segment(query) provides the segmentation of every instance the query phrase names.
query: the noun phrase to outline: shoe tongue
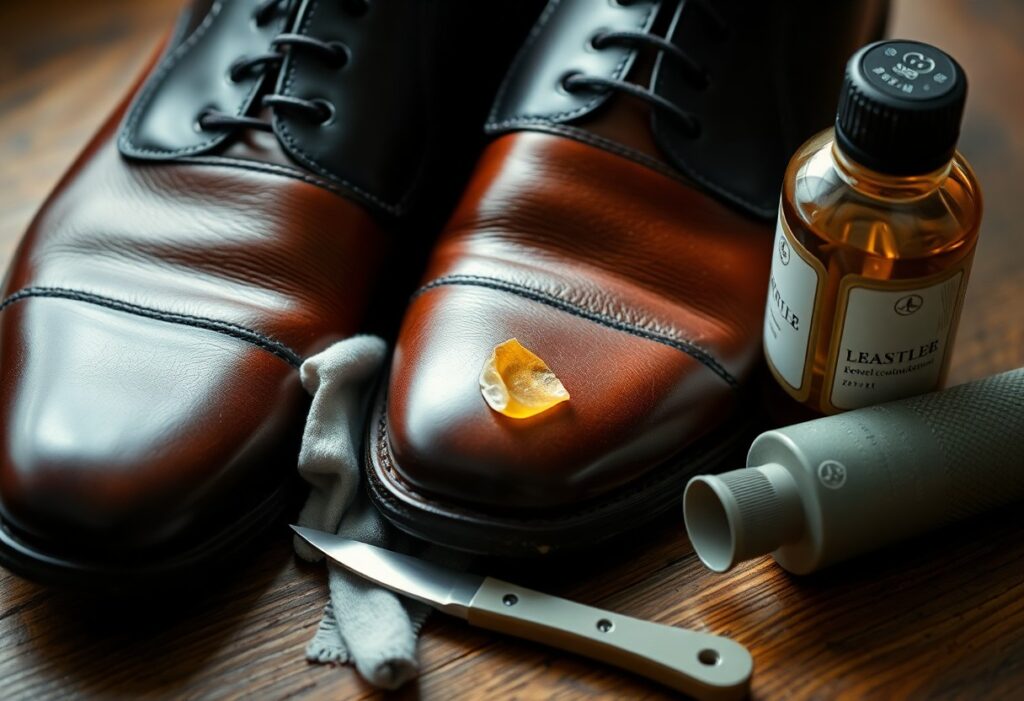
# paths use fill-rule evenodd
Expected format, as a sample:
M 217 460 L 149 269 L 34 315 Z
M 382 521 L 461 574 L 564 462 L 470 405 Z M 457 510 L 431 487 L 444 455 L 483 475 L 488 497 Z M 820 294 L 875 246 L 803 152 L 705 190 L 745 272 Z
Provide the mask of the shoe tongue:
M 781 183 L 788 160 L 804 141 L 833 122 L 837 97 L 846 59 L 862 44 L 876 38 L 885 21 L 885 3 L 874 1 L 766 0 L 754 3 L 737 0 L 682 2 L 668 31 L 668 38 L 705 68 L 711 80 L 705 90 L 692 85 L 681 71 L 671 69 L 671 56 L 659 57 L 651 84 L 656 93 L 696 116 L 701 128 L 698 138 L 688 135 L 671 115 L 658 111 L 651 117 L 655 139 L 673 165 L 708 189 L 753 214 L 768 218 L 775 216 Z M 714 31 L 708 8 L 719 15 L 727 30 L 725 36 Z
M 728 2 L 715 2 L 716 20 L 702 2 L 684 2 L 676 9 L 666 37 L 704 69 L 709 79 L 706 86 L 695 85 L 685 71 L 676 69 L 673 56 L 658 56 L 651 83 L 654 92 L 695 116 L 701 130 L 695 138 L 673 115 L 654 110 L 651 121 L 655 140 L 671 164 L 686 175 L 753 214 L 769 218 L 777 207 L 781 179 L 789 156 L 807 132 L 782 117 L 788 109 L 780 93 L 780 82 L 785 80 L 785 43 L 776 39 L 788 39 L 785 12 L 774 2 L 745 3 L 740 13 Z M 818 130 L 829 125 L 827 116 L 812 126 Z

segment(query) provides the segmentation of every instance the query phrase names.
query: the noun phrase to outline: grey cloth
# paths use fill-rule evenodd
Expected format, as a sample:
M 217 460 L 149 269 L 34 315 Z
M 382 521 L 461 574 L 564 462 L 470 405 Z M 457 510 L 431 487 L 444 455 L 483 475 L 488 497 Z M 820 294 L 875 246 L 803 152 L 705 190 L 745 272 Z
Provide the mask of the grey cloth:
M 387 349 L 383 340 L 369 336 L 358 336 L 337 343 L 305 361 L 300 370 L 302 385 L 313 397 L 299 457 L 299 471 L 312 490 L 299 516 L 299 524 L 396 550 L 409 550 L 412 544 L 382 518 L 359 487 L 362 461 L 360 447 L 364 431 L 370 392 L 383 365 Z M 416 638 L 430 608 L 370 583 L 328 561 L 329 600 L 315 636 L 306 648 L 307 660 L 320 663 L 351 663 L 370 684 L 384 689 L 394 689 L 417 675 Z M 322 560 L 324 555 L 296 536 L 294 546 L 299 557 L 312 562 Z

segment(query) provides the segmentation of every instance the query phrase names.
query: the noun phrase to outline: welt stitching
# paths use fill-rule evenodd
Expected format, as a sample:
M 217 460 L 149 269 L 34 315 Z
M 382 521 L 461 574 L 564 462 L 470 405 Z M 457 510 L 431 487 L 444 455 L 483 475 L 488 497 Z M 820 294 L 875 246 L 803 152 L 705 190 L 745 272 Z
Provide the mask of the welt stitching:
M 10 295 L 0 303 L 0 312 L 19 300 L 34 297 L 69 299 L 161 321 L 198 328 L 215 332 L 244 341 L 269 352 L 297 368 L 302 364 L 302 357 L 286 345 L 270 337 L 248 328 L 228 322 L 193 315 L 163 311 L 91 293 L 71 289 L 54 287 L 28 287 Z
M 448 517 L 452 513 L 464 518 L 485 518 L 489 515 L 474 509 L 437 500 L 418 490 L 405 480 L 397 468 L 390 449 L 386 405 L 387 397 L 386 392 L 377 409 L 379 416 L 376 422 L 375 441 L 377 457 L 385 472 L 407 493 L 432 508 L 446 512 L 443 516 Z M 566 516 L 580 516 L 597 513 L 659 485 L 680 479 L 677 474 L 665 474 L 663 470 L 655 469 L 644 478 L 614 494 L 577 508 Z M 393 495 L 388 485 L 384 485 L 371 469 L 367 471 L 370 478 L 382 484 L 376 495 L 395 506 L 402 506 L 403 502 Z M 563 518 L 517 517 L 517 522 L 528 525 L 555 525 Z M 727 440 L 723 443 L 718 443 L 706 451 L 702 451 L 702 455 L 713 455 L 717 453 L 727 453 L 738 440 Z
M 497 117 L 498 105 L 505 92 L 506 84 L 502 84 L 502 94 L 497 101 L 486 126 L 487 131 L 498 130 L 515 124 L 521 120 L 536 120 L 544 122 L 555 122 L 574 119 L 591 111 L 608 99 L 609 94 L 599 94 L 579 107 L 555 113 L 540 115 L 515 115 L 499 122 L 492 121 Z M 613 70 L 610 77 L 616 80 L 621 78 L 626 68 L 630 64 L 637 53 L 636 49 L 625 50 L 623 57 Z M 637 28 L 642 31 L 646 26 L 652 14 L 660 5 L 656 3 L 651 5 L 643 16 Z M 537 36 L 531 36 L 529 44 L 533 43 Z M 515 73 L 515 65 L 509 75 L 509 79 Z M 548 12 L 541 22 L 546 22 Z M 555 0 L 549 8 L 556 4 L 559 0 Z M 521 57 L 516 56 L 516 65 Z
M 379 207 L 389 214 L 397 216 L 404 212 L 409 194 L 404 195 L 398 202 L 392 204 L 347 180 L 336 175 L 324 168 L 308 153 L 300 146 L 289 130 L 284 120 L 279 118 L 274 114 L 273 121 L 275 131 L 290 148 L 294 156 L 312 170 L 322 176 L 338 183 L 367 201 Z M 288 56 L 283 78 L 282 91 L 284 95 L 293 95 L 292 89 L 298 57 L 293 53 Z M 305 16 L 299 29 L 300 33 L 306 33 L 319 4 L 318 0 L 314 0 L 308 7 Z
M 517 284 L 493 278 L 473 275 L 451 275 L 436 279 L 425 285 L 413 294 L 413 299 L 435 288 L 452 285 L 478 286 L 511 293 L 546 305 L 605 326 L 671 347 L 689 355 L 704 365 L 735 389 L 739 389 L 739 382 L 711 353 L 693 342 L 649 330 L 637 325 L 622 321 L 605 314 L 586 308 L 557 296 Z

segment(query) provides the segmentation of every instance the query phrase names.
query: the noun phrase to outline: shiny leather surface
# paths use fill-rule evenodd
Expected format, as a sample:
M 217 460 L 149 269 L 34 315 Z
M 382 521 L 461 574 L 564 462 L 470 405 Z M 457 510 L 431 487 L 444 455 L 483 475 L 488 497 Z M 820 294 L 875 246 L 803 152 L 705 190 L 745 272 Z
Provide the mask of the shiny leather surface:
M 475 142 L 483 114 L 509 59 L 539 9 L 537 0 L 486 4 L 471 0 L 424 0 L 366 4 L 366 11 L 353 11 L 355 4 L 328 0 L 295 0 L 292 14 L 279 13 L 262 27 L 253 18 L 261 0 L 220 0 L 194 3 L 173 44 L 143 87 L 125 119 L 119 147 L 126 156 L 145 161 L 217 156 L 234 146 L 239 134 L 223 129 L 198 129 L 197 118 L 205 109 L 272 120 L 275 135 L 288 159 L 380 214 L 400 216 L 414 212 L 433 196 L 437 170 L 444 170 L 448 161 L 464 159 L 460 146 L 450 153 L 452 141 Z M 284 58 L 280 69 L 267 76 L 258 68 L 234 81 L 228 71 L 235 60 L 276 51 L 270 42 L 282 31 L 345 46 L 347 59 L 339 66 L 309 47 L 277 48 Z M 267 93 L 330 105 L 331 117 L 322 124 L 291 108 L 261 109 L 259 100 Z
M 509 71 L 488 119 L 487 131 L 497 132 L 538 123 L 563 123 L 588 115 L 610 99 L 610 93 L 567 92 L 561 84 L 564 77 L 573 73 L 616 79 L 625 78 L 635 61 L 638 50 L 619 45 L 609 45 L 598 50 L 590 44 L 593 37 L 600 31 L 649 31 L 654 23 L 661 2 L 646 0 L 627 3 L 568 0 L 551 0 L 545 9 Z
M 490 504 L 498 508 L 546 508 L 594 497 L 634 480 L 715 426 L 735 407 L 736 392 L 759 360 L 758 338 L 771 245 L 769 226 L 743 217 L 688 186 L 624 158 L 586 144 L 548 134 L 522 132 L 501 137 L 489 147 L 429 266 L 425 287 L 411 303 L 396 348 L 387 401 L 387 430 L 396 470 L 413 486 L 441 498 Z M 545 360 L 571 393 L 570 401 L 532 419 L 513 420 L 494 413 L 483 401 L 476 378 L 494 345 L 514 336 Z
M 196 127 L 197 118 L 204 110 L 211 108 L 231 114 L 243 114 L 249 111 L 265 81 L 261 74 L 237 83 L 229 78 L 229 68 L 238 57 L 266 52 L 272 39 L 286 28 L 288 17 L 276 16 L 264 26 L 258 25 L 251 17 L 260 0 L 197 0 L 187 8 L 165 55 L 138 95 L 128 114 L 119 146 L 126 155 L 153 160 L 170 159 L 207 152 L 222 145 L 230 135 L 225 131 L 205 132 Z
M 759 366 L 761 327 L 771 243 L 767 201 L 759 198 L 770 189 L 774 210 L 783 164 L 765 155 L 793 149 L 817 116 L 835 108 L 835 94 L 818 86 L 789 90 L 759 49 L 793 37 L 778 25 L 809 26 L 834 45 L 823 57 L 830 65 L 803 72 L 841 77 L 845 42 L 869 41 L 882 26 L 884 3 L 843 3 L 818 13 L 807 3 L 622 3 L 558 0 L 549 4 L 508 78 L 487 128 L 498 137 L 489 147 L 432 257 L 422 290 L 411 302 L 398 340 L 380 423 L 371 433 L 371 472 L 389 494 L 404 527 L 415 533 L 416 513 L 435 520 L 432 530 L 448 545 L 462 547 L 456 532 L 472 528 L 467 512 L 501 514 L 527 524 L 562 510 L 579 523 L 578 505 L 601 503 L 603 532 L 609 532 L 607 503 L 640 498 L 629 491 L 655 470 L 688 468 L 678 460 L 704 436 L 727 429 L 742 409 L 740 390 Z M 570 393 L 571 400 L 528 420 L 509 419 L 490 410 L 480 394 L 477 375 L 494 346 L 513 336 L 545 360 Z M 713 126 L 687 147 L 685 168 L 649 104 L 627 95 L 607 95 L 595 106 L 559 94 L 555 77 L 577 69 L 615 77 L 618 65 L 635 85 L 653 85 Z M 702 104 L 675 93 L 679 74 L 657 50 L 594 49 L 586 40 L 603 27 L 643 31 L 668 38 L 700 61 L 714 48 L 728 80 L 710 87 Z M 788 98 L 805 119 L 760 119 Z M 707 7 L 724 13 L 728 31 L 715 31 Z M 500 552 L 509 546 L 498 525 L 493 538 Z M 605 62 L 593 55 L 615 50 L 619 63 Z M 521 550 L 549 545 L 553 530 L 540 542 L 516 546 Z M 738 78 L 746 63 L 745 81 L 766 81 L 754 91 Z M 771 107 L 751 102 L 768 96 Z M 749 148 L 739 153 L 731 141 Z
M 858 47 L 877 37 L 886 19 L 888 0 L 839 0 L 823 3 L 812 0 L 717 0 L 713 2 L 643 1 L 624 3 L 583 0 L 556 0 L 549 4 L 508 76 L 487 124 L 491 134 L 520 129 L 537 129 L 579 137 L 581 132 L 605 132 L 611 139 L 608 150 L 634 149 L 638 131 L 652 132 L 660 152 L 652 155 L 697 187 L 753 216 L 774 217 L 782 175 L 787 159 L 806 138 L 831 123 L 844 62 Z M 607 111 L 623 112 L 622 103 L 637 99 L 606 91 L 566 91 L 559 86 L 563 76 L 577 72 L 587 76 L 626 80 L 647 89 L 694 116 L 701 128 L 695 139 L 675 115 L 662 110 L 644 111 L 649 124 L 635 126 L 632 133 L 595 127 L 593 123 L 617 119 Z M 645 60 L 655 52 L 612 43 L 595 48 L 590 40 L 605 30 L 640 32 L 668 38 L 708 74 L 708 84 L 696 84 L 668 53 L 658 52 L 651 69 Z
M 265 514 L 262 504 L 293 475 L 307 399 L 296 370 L 304 358 L 374 322 L 374 329 L 388 328 L 388 318 L 365 318 L 394 290 L 404 290 L 415 252 L 430 238 L 436 211 L 451 209 L 443 193 L 455 191 L 502 73 L 492 66 L 506 63 L 528 27 L 530 3 L 508 3 L 501 12 L 519 20 L 499 28 L 465 75 L 476 78 L 472 91 L 463 89 L 460 75 L 434 75 L 439 66 L 417 60 L 424 43 L 375 68 L 365 79 L 379 90 L 411 84 L 417 120 L 377 119 L 373 139 L 360 132 L 369 125 L 346 118 L 332 128 L 350 131 L 338 147 L 366 141 L 365 159 L 344 164 L 354 176 L 430 168 L 415 222 L 415 239 L 396 246 L 397 236 L 414 225 L 380 215 L 381 210 L 332 174 L 289 158 L 290 147 L 240 131 L 202 153 L 187 153 L 190 135 L 160 126 L 179 119 L 181 90 L 206 97 L 222 88 L 226 61 L 236 59 L 256 0 L 198 1 L 180 22 L 169 51 L 157 59 L 66 174 L 27 230 L 5 279 L 0 314 L 0 518 L 38 553 L 106 549 L 115 554 L 103 560 L 125 568 L 140 552 L 165 552 L 174 541 L 195 552 L 228 528 L 239 531 L 238 514 Z M 117 142 L 121 124 L 129 138 L 166 139 L 176 158 L 125 156 Z M 206 26 L 213 33 L 221 17 L 239 8 L 246 10 L 208 44 L 195 40 L 188 55 L 177 53 Z M 427 125 L 432 148 L 422 153 L 397 132 L 414 122 Z M 449 60 L 465 48 L 458 25 L 450 25 L 452 42 L 437 51 Z M 377 108 L 364 91 L 345 95 L 371 113 Z M 129 104 L 143 116 L 144 127 L 124 119 Z M 389 6 L 371 2 L 370 14 L 387 12 Z M 319 32 L 326 19 L 302 24 Z M 36 572 L 44 556 L 22 569 Z M 167 57 L 182 56 L 170 69 Z
M 0 329 L 0 508 L 4 517 L 26 532 L 47 538 L 102 540 L 106 545 L 149 545 L 248 500 L 294 468 L 296 436 L 301 427 L 306 402 L 295 367 L 306 356 L 359 329 L 375 273 L 382 266 L 389 238 L 363 208 L 321 187 L 272 172 L 235 167 L 175 164 L 136 166 L 121 157 L 113 140 L 120 114 L 114 115 L 45 205 L 24 238 L 7 277 Z
M 280 482 L 283 466 L 294 465 L 298 416 L 305 404 L 296 373 L 287 363 L 246 342 L 215 331 L 194 329 L 67 299 L 29 298 L 11 305 L 0 317 L 0 396 L 0 420 L 5 430 L 0 433 L 0 491 L 5 519 L 23 532 L 57 543 L 60 550 L 80 545 L 93 551 L 156 546 L 189 529 L 218 519 Z

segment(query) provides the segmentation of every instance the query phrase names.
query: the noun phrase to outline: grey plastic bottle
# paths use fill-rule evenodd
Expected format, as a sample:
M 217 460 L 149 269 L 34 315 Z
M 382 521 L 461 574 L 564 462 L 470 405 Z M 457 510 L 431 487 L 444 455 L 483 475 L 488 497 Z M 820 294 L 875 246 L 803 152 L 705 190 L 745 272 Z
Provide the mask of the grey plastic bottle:
M 1023 368 L 948 389 L 761 433 L 751 446 L 746 468 L 714 476 L 697 476 L 688 483 L 683 497 L 686 526 L 697 556 L 711 569 L 722 573 L 744 560 L 770 553 L 783 568 L 799 575 L 943 525 L 1024 498 L 1024 372 Z

